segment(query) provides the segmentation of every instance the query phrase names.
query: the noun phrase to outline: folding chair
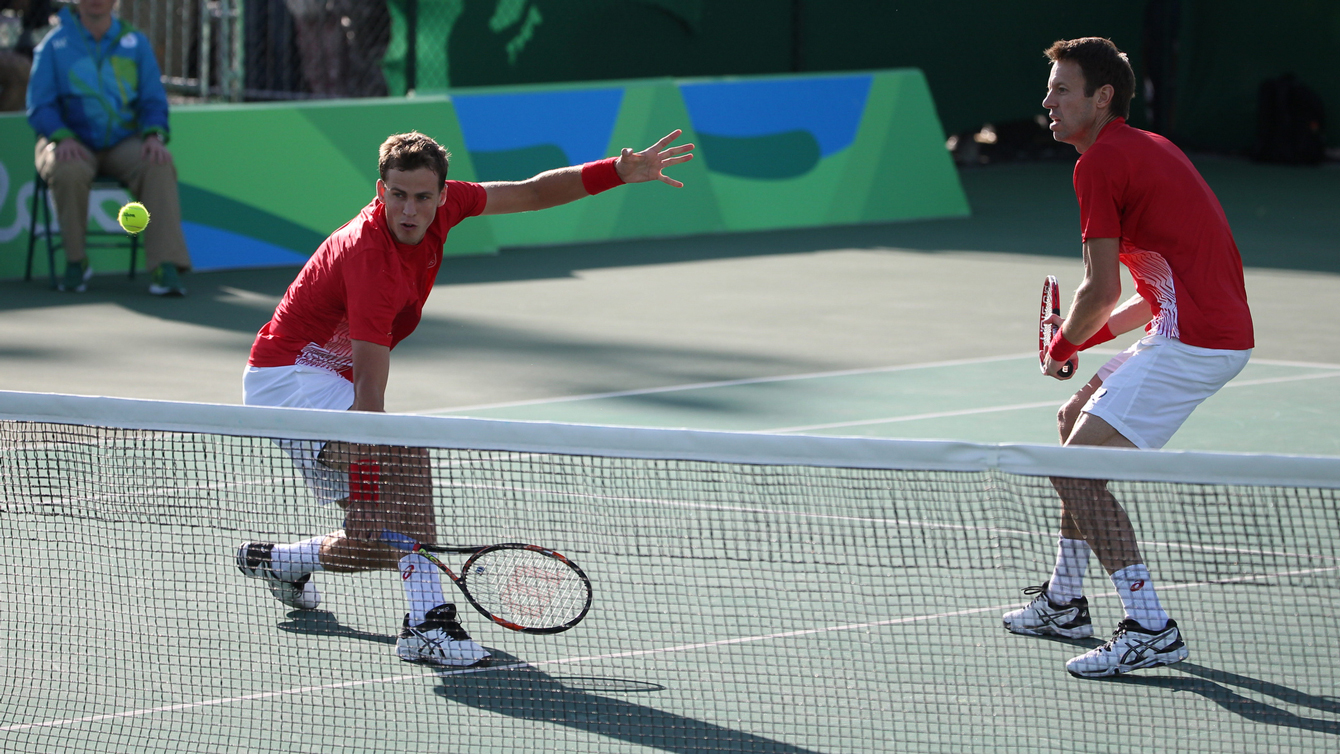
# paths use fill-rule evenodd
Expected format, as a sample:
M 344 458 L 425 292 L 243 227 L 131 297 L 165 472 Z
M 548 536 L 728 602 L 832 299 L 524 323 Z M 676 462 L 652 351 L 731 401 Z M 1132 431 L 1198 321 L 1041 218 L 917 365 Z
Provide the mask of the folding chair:
M 64 247 L 58 232 L 53 236 L 48 184 L 38 172 L 36 176 L 31 208 L 28 253 L 24 281 L 31 280 L 40 211 L 46 242 L 49 274 L 52 289 L 57 288 L 57 275 L 55 267 L 55 252 Z M 122 246 L 129 240 L 129 278 L 134 279 L 136 270 L 139 245 L 139 234 L 128 234 L 121 230 L 109 231 L 99 228 L 86 230 L 86 248 L 113 248 Z M 112 177 L 101 175 L 95 177 L 90 189 L 120 188 L 128 190 L 125 184 Z

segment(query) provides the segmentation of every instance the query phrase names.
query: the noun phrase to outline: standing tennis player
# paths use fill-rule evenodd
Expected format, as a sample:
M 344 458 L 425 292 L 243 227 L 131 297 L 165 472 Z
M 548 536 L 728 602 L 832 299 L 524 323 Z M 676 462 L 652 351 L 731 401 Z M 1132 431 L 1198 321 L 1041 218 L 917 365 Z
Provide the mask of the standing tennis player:
M 415 329 L 438 272 L 448 231 L 467 217 L 538 210 L 567 203 L 625 184 L 657 180 L 680 188 L 683 184 L 662 174 L 664 168 L 692 159 L 693 144 L 668 147 L 681 133 L 678 129 L 640 153 L 625 148 L 618 157 L 545 172 L 525 181 L 476 183 L 446 180 L 450 154 L 431 138 L 418 133 L 394 134 L 381 145 L 376 196 L 355 218 L 333 233 L 306 263 L 255 340 L 244 376 L 244 404 L 383 412 L 392 349 Z M 299 609 L 314 609 L 321 600 L 311 574 L 321 571 L 347 572 L 399 568 L 409 606 L 396 650 L 403 660 L 449 665 L 471 665 L 489 656 L 459 625 L 454 605 L 444 598 L 437 568 L 419 553 L 407 554 L 383 542 L 383 531 L 397 532 L 425 545 L 437 543 L 431 469 L 426 450 L 357 444 L 281 441 L 320 503 L 336 502 L 345 510 L 344 529 L 291 544 L 244 542 L 237 552 L 237 566 L 248 576 L 263 579 L 280 602 Z
M 1146 333 L 1135 345 L 1110 360 L 1058 413 L 1063 444 L 1161 448 L 1201 402 L 1217 391 L 1245 367 L 1254 344 L 1240 256 L 1219 201 L 1186 156 L 1166 139 L 1125 124 L 1136 80 L 1126 56 L 1105 38 L 1056 41 L 1045 53 L 1052 62 L 1046 99 L 1054 138 L 1079 150 L 1073 181 L 1080 208 L 1085 277 L 1048 351 L 1047 374 L 1061 380 L 1060 368 L 1080 351 L 1143 325 Z M 1127 514 L 1102 481 L 1057 478 L 1052 480 L 1062 502 L 1060 538 L 1054 573 L 1047 583 L 1024 591 L 1037 596 L 1028 606 L 1003 616 L 1005 627 L 1014 633 L 1079 638 L 1093 635 L 1082 583 L 1091 551 L 1106 569 L 1123 602 L 1125 615 L 1109 642 L 1066 663 L 1070 674 L 1083 677 L 1102 677 L 1181 661 L 1189 655 L 1181 632 L 1160 603 Z M 1135 280 L 1137 295 L 1121 304 L 1120 264 L 1126 265 Z

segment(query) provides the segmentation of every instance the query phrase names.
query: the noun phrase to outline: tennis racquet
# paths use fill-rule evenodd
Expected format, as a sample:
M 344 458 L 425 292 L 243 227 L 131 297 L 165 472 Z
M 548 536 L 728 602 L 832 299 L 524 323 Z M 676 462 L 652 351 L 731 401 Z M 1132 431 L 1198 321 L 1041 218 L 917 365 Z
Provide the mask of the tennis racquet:
M 402 534 L 384 529 L 382 539 L 400 549 L 420 554 L 443 571 L 462 592 L 473 607 L 492 621 L 511 630 L 535 634 L 551 634 L 565 631 L 577 625 L 586 615 L 591 605 L 593 593 L 590 581 L 581 568 L 561 554 L 541 546 L 514 543 L 498 544 L 478 548 L 425 546 Z M 459 577 L 433 553 L 470 554 Z
M 1059 285 L 1056 277 L 1049 275 L 1045 279 L 1042 293 L 1039 332 L 1039 355 L 1042 373 L 1046 375 L 1046 367 L 1048 348 L 1055 335 L 1056 326 L 1048 323 L 1049 316 L 1060 316 L 1059 301 Z M 1076 368 L 1074 360 L 1068 360 L 1061 368 L 1059 375 L 1064 378 L 1070 377 Z

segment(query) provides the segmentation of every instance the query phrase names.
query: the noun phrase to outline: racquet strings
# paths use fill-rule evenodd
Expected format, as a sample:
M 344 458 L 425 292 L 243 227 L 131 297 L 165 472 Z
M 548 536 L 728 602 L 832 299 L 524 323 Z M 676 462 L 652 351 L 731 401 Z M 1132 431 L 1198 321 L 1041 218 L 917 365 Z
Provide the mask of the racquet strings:
M 463 576 L 468 593 L 482 609 L 504 620 L 531 628 L 546 628 L 566 625 L 580 616 L 588 603 L 588 591 L 585 580 L 568 565 L 557 559 L 535 551 L 520 549 L 498 549 L 483 553 L 474 559 Z

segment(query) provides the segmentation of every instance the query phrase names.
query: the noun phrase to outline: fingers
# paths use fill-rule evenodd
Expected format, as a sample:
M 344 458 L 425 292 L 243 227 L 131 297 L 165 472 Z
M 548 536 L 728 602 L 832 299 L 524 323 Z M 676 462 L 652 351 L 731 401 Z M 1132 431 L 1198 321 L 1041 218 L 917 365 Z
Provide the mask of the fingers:
M 685 185 L 679 181 L 662 174 L 657 177 L 660 181 L 677 188 L 681 188 Z
M 693 159 L 693 154 L 683 155 L 683 156 L 667 158 L 662 161 L 662 166 L 669 166 L 689 161 L 689 160 Z
M 660 151 L 667 145 L 672 142 L 682 134 L 682 129 L 676 129 L 655 143 L 648 151 Z

